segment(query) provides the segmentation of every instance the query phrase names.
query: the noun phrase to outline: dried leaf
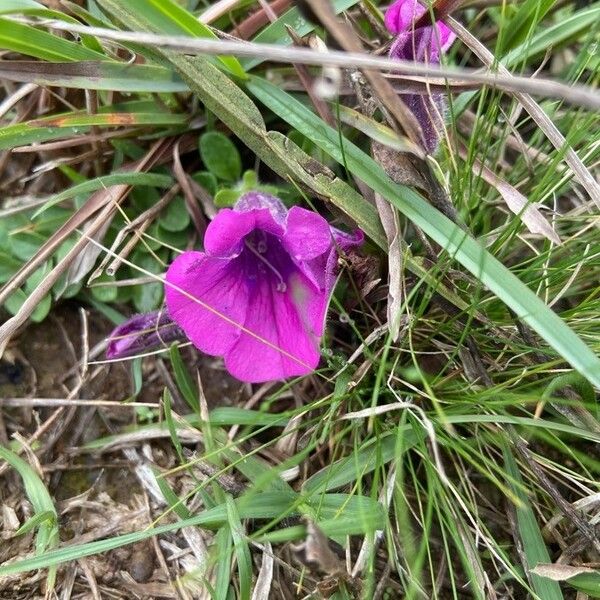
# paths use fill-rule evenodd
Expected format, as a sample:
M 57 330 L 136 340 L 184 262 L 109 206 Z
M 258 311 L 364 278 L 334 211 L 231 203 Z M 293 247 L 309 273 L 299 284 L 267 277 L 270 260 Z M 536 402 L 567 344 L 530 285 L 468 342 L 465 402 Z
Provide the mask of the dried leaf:
M 480 176 L 500 193 L 509 209 L 518 216 L 530 232 L 542 235 L 552 242 L 557 245 L 561 245 L 561 239 L 553 228 L 539 210 L 535 204 L 528 202 L 527 198 L 511 185 L 501 179 L 497 176 L 488 168 L 477 160 L 474 160 L 473 165 L 474 173 Z
M 268 542 L 264 545 L 262 562 L 261 566 L 252 595 L 251 600 L 268 600 L 271 596 L 271 589 L 273 577 L 273 568 L 274 562 L 272 548 L 271 544 Z
M 318 526 L 313 521 L 309 520 L 307 526 L 307 536 L 306 540 L 301 546 L 305 552 L 305 558 L 308 563 L 317 565 L 320 570 L 329 575 L 345 574 L 345 567 L 343 563 L 334 553 L 331 549 L 327 538 Z
M 579 575 L 585 574 L 598 573 L 595 570 L 587 567 L 566 565 L 562 564 L 539 564 L 530 571 L 534 574 L 550 579 L 554 581 L 566 581 Z
M 89 244 L 81 253 L 77 255 L 75 259 L 69 268 L 66 279 L 65 287 L 80 281 L 90 272 L 102 250 L 101 242 L 106 234 L 112 222 L 112 217 L 109 217 L 93 235 L 89 234 L 90 225 L 86 224 L 83 229 L 84 236 L 88 236 L 99 244 Z
M 179 141 L 174 145 L 173 152 L 173 169 L 178 182 L 183 192 L 186 206 L 194 224 L 197 233 L 202 237 L 206 229 L 207 224 L 204 216 L 201 211 L 190 182 L 191 180 L 183 168 L 180 160 Z
M 398 211 L 384 198 L 377 193 L 375 197 L 377 209 L 388 240 L 388 294 L 387 317 L 390 334 L 394 342 L 398 340 L 400 328 L 400 317 L 403 297 L 402 280 L 401 276 L 403 263 L 402 258 L 401 235 L 399 225 Z

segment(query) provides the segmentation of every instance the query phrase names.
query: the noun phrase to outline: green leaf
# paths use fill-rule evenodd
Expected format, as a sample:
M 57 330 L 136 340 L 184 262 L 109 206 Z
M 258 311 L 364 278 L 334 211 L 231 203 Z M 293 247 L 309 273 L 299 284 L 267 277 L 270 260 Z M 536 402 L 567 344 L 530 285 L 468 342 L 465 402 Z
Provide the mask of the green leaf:
M 9 296 L 5 302 L 4 307 L 13 315 L 18 312 L 33 290 L 35 290 L 49 270 L 49 265 L 45 264 L 44 266 L 36 270 L 27 280 L 23 288 L 17 290 Z M 48 314 L 52 303 L 50 294 L 46 294 L 36 306 L 30 316 L 31 320 L 36 323 L 43 321 Z
M 49 61 L 69 61 L 105 60 L 106 56 L 100 53 L 73 42 L 68 41 L 64 39 L 33 27 L 0 16 L 0 48 Z
M 116 301 L 118 294 L 118 288 L 114 285 L 95 285 L 99 283 L 106 284 L 115 282 L 115 276 L 109 276 L 104 273 L 95 279 L 89 290 L 96 300 L 105 303 L 110 303 Z
M 600 388 L 600 360 L 560 317 L 541 300 L 507 268 L 503 265 L 480 244 L 426 201 L 423 197 L 411 188 L 393 182 L 377 162 L 345 138 L 341 149 L 339 132 L 327 125 L 306 107 L 284 91 L 264 80 L 252 76 L 248 87 L 267 107 L 293 127 L 310 137 L 320 147 L 341 164 L 346 164 L 349 170 L 386 199 L 442 247 L 508 306 L 535 331 L 564 359 L 596 386 Z
M 149 312 L 158 308 L 162 302 L 163 296 L 163 284 L 159 282 L 135 286 L 133 289 L 133 302 L 137 311 L 142 313 Z M 158 274 L 162 272 L 163 268 L 152 255 L 139 253 L 132 259 L 135 264 L 151 273 Z
M 218 191 L 214 197 L 214 203 L 217 208 L 223 208 L 232 207 L 237 201 L 240 197 L 243 192 L 233 189 L 226 188 Z
M 173 199 L 161 213 L 158 222 L 162 228 L 170 232 L 179 232 L 185 230 L 190 223 L 190 216 L 184 200 L 182 196 L 178 196 Z
M 85 60 L 76 62 L 0 61 L 0 78 L 16 82 L 29 82 L 44 86 L 64 87 L 78 89 L 103 90 L 125 92 L 169 93 L 189 91 L 189 88 L 173 70 L 161 66 L 145 64 L 126 64 L 114 62 Z
M 193 174 L 192 179 L 206 190 L 210 195 L 214 196 L 217 191 L 217 180 L 215 176 L 211 172 L 207 171 L 201 171 Z
M 0 458 L 8 463 L 21 476 L 27 497 L 31 504 L 35 513 L 33 518 L 38 518 L 35 524 L 38 528 L 36 539 L 36 559 L 43 559 L 47 551 L 57 546 L 59 541 L 58 526 L 58 515 L 49 492 L 35 470 L 27 463 L 17 455 L 7 448 L 0 446 Z M 53 587 L 57 569 L 53 567 L 48 574 L 47 583 L 50 589 Z
M 0 283 L 3 283 L 9 280 L 18 270 L 22 266 L 22 262 L 18 260 L 13 256 L 2 251 L 0 251 Z
M 169 355 L 173 369 L 176 382 L 179 390 L 192 410 L 197 413 L 199 412 L 199 402 L 197 389 L 184 363 L 177 345 L 173 344 L 169 350 Z
M 123 184 L 141 186 L 148 186 L 166 188 L 173 184 L 173 178 L 167 175 L 147 173 L 124 172 L 101 176 L 75 185 L 55 195 L 33 214 L 32 218 L 35 218 L 49 208 L 67 199 L 72 198 L 81 194 L 86 194 L 115 185 Z
M 594 6 L 579 11 L 555 24 L 545 27 L 541 31 L 512 50 L 502 58 L 502 63 L 509 68 L 527 61 L 531 58 L 546 52 L 572 38 L 596 24 L 600 18 L 600 6 L 596 2 Z
M 200 137 L 199 142 L 199 146 L 200 154 L 206 168 L 219 179 L 231 182 L 237 181 L 241 176 L 242 167 L 239 152 L 231 140 L 226 136 L 219 132 L 207 132 Z
M 533 509 L 524 489 L 522 478 L 509 446 L 506 442 L 503 449 L 504 463 L 506 471 L 509 476 L 508 482 L 514 494 L 519 499 L 519 505 L 515 507 L 518 531 L 520 535 L 527 564 L 528 574 L 532 585 L 541 600 L 564 600 L 559 585 L 555 582 L 530 572 L 538 563 L 550 563 L 550 557 L 539 527 Z

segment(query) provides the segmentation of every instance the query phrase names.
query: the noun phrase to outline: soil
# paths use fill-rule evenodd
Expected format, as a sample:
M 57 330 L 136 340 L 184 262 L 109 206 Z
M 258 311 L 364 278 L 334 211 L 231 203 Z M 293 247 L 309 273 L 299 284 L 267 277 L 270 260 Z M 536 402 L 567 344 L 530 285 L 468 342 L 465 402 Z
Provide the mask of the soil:
M 0 363 L 0 442 L 18 452 L 37 470 L 53 499 L 59 515 L 60 544 L 80 544 L 146 528 L 165 512 L 166 503 L 147 472 L 162 473 L 180 464 L 171 442 L 157 426 L 164 417 L 159 405 L 165 387 L 173 390 L 173 411 L 182 416 L 190 410 L 174 388 L 168 359 L 162 354 L 142 360 L 142 386 L 136 397 L 130 362 L 104 364 L 102 352 L 95 357 L 95 349 L 111 331 L 113 325 L 99 313 L 70 302 L 57 307 L 42 323 L 29 325 L 10 345 Z M 71 588 L 70 598 L 183 598 L 171 582 L 198 564 L 187 538 L 179 533 L 149 542 L 143 542 L 60 566 L 55 590 L 59 596 Z M 19 474 L 5 465 L 0 468 L 0 562 L 19 560 L 35 552 L 34 532 L 16 536 L 16 531 L 33 513 Z M 249 396 L 247 387 L 228 376 L 216 359 L 200 356 L 188 346 L 181 351 L 193 374 L 197 368 L 209 408 L 242 402 Z M 46 571 L 0 578 L 0 600 L 45 598 Z M 108 436 L 121 434 L 137 423 L 150 427 L 147 438 L 125 438 L 119 446 L 104 446 L 91 451 L 85 445 Z M 184 472 L 163 478 L 178 495 L 192 490 L 203 473 Z M 201 434 L 193 429 L 186 451 L 192 453 Z M 62 406 L 51 405 L 50 399 L 75 400 L 77 404 Z M 125 406 L 97 406 L 94 401 L 122 402 Z M 135 406 L 141 403 L 154 403 L 157 408 Z M 198 584 L 191 578 L 188 587 Z M 171 515 L 161 522 L 173 521 Z M 85 365 L 86 350 L 90 357 Z

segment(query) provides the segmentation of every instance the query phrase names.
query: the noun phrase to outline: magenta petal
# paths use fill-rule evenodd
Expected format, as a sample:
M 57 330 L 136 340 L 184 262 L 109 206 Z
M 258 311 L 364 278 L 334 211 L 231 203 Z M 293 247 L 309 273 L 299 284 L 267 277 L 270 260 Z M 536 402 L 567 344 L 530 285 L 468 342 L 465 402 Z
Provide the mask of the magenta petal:
M 229 372 L 240 380 L 251 382 L 259 382 L 307 374 L 313 371 L 317 366 L 320 358 L 319 339 L 323 332 L 328 296 L 323 290 L 319 290 L 298 270 L 290 275 L 287 281 L 287 290 L 283 292 L 279 291 L 266 279 L 259 281 L 250 294 L 245 329 L 225 356 L 225 365 Z
M 439 43 L 441 47 L 442 52 L 446 52 L 452 44 L 456 39 L 456 35 L 448 26 L 443 23 L 438 21 L 436 24 L 437 29 L 439 38 Z
M 349 233 L 345 232 L 334 227 L 331 227 L 331 231 L 335 244 L 340 250 L 344 252 L 354 247 L 361 246 L 364 242 L 365 237 L 363 232 L 359 229 L 357 229 Z
M 384 21 L 387 29 L 393 34 L 398 34 L 410 28 L 411 24 L 421 16 L 427 10 L 416 0 L 398 0 L 387 9 L 385 14 Z
M 385 15 L 385 24 L 388 30 L 395 35 L 402 34 L 415 38 L 419 35 L 414 28 L 415 24 L 428 9 L 416 0 L 399 0 L 388 8 Z M 437 63 L 442 52 L 446 52 L 455 40 L 456 36 L 448 26 L 437 20 L 436 25 L 437 34 L 430 37 L 428 62 Z M 423 52 L 416 48 L 414 53 L 405 51 L 400 53 L 392 51 L 390 55 L 407 60 L 413 58 L 419 61 L 424 61 Z M 433 31 L 431 26 L 427 26 L 420 29 Z M 418 42 L 409 44 L 418 47 Z M 406 45 L 402 42 L 401 46 Z
M 216 355 L 223 355 L 230 349 L 239 337 L 245 320 L 248 303 L 248 291 L 243 274 L 234 260 L 210 257 L 200 252 L 185 252 L 174 260 L 167 271 L 166 302 L 170 316 L 182 329 L 195 346 L 207 354 Z M 188 294 L 183 294 L 172 286 L 179 288 Z
M 288 213 L 287 222 L 287 229 L 282 241 L 284 247 L 296 261 L 313 259 L 327 251 L 332 242 L 330 227 L 326 220 L 317 213 L 298 207 L 292 207 Z
M 257 228 L 278 236 L 283 233 L 283 227 L 275 221 L 271 212 L 266 207 L 242 212 L 230 209 L 224 209 L 219 212 L 207 228 L 204 240 L 204 246 L 207 254 L 217 257 L 230 257 L 238 255 L 242 249 L 243 238 Z

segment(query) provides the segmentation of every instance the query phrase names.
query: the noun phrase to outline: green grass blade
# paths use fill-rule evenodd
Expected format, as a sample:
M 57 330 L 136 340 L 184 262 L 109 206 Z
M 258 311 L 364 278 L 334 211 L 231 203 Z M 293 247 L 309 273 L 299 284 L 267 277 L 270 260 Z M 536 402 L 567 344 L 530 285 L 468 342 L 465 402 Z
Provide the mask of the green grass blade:
M 169 356 L 173 369 L 176 382 L 179 390 L 194 413 L 199 413 L 199 406 L 198 391 L 184 363 L 177 345 L 173 344 L 169 350 Z
M 242 600 L 250 600 L 252 581 L 252 563 L 250 551 L 242 523 L 235 502 L 231 496 L 227 494 L 226 499 L 227 512 L 229 527 L 233 542 L 234 551 L 238 568 L 239 598 Z
M 600 20 L 600 6 L 597 2 L 594 6 L 581 10 L 551 26 L 547 27 L 506 54 L 501 61 L 508 68 L 526 62 L 532 58 L 548 51 L 552 48 L 561 44 L 587 30 Z
M 79 44 L 69 41 L 27 25 L 6 18 L 0 17 L 0 48 L 49 61 L 69 61 L 106 60 L 106 56 Z
M 96 126 L 102 127 L 159 125 L 168 126 L 184 126 L 189 118 L 185 115 L 176 114 L 165 112 L 143 113 L 122 113 L 96 114 L 88 115 L 81 113 L 74 113 L 38 119 L 5 127 L 0 129 L 0 151 L 34 143 L 38 143 L 80 135 L 87 132 L 89 127 Z
M 0 458 L 14 468 L 22 479 L 26 494 L 34 510 L 34 525 L 38 527 L 38 531 L 36 539 L 36 558 L 43 558 L 45 552 L 57 545 L 59 541 L 58 524 L 58 515 L 51 497 L 46 487 L 34 469 L 26 462 L 7 448 L 0 446 Z M 48 584 L 50 588 L 55 584 L 56 568 L 50 568 L 48 575 Z M 26 527 L 27 523 L 20 529 L 22 530 Z
M 518 9 L 509 21 L 508 19 L 501 31 L 502 46 L 501 53 L 512 48 L 516 45 L 527 41 L 531 34 L 538 24 L 552 7 L 556 0 L 527 0 L 519 5 Z
M 312 112 L 292 96 L 266 81 L 253 76 L 247 87 L 259 100 L 290 125 L 300 131 L 341 164 L 347 164 L 349 170 L 386 199 L 441 246 L 509 307 L 547 342 L 559 355 L 596 386 L 600 388 L 600 360 L 560 317 L 541 300 L 508 269 L 475 240 L 432 206 L 420 195 L 411 188 L 394 183 L 377 162 L 345 138 L 342 152 L 338 131 L 328 126 Z
M 503 449 L 504 463 L 506 471 L 509 476 L 508 482 L 514 494 L 520 500 L 520 505 L 515 507 L 517 519 L 517 525 L 527 563 L 528 571 L 536 567 L 538 563 L 550 563 L 550 557 L 537 522 L 534 512 L 527 496 L 524 491 L 522 478 L 509 446 L 505 445 Z M 558 583 L 531 573 L 527 573 L 532 585 L 541 600 L 564 600 Z
M 218 426 L 229 426 L 233 425 L 250 426 L 273 426 L 284 427 L 289 420 L 289 417 L 282 413 L 275 414 L 245 409 L 237 407 L 219 407 L 210 411 L 210 424 Z
M 52 206 L 81 194 L 86 194 L 97 190 L 106 188 L 110 186 L 122 184 L 166 188 L 173 184 L 173 180 L 171 176 L 151 173 L 114 173 L 114 174 L 98 177 L 73 186 L 55 195 L 49 200 L 31 216 L 35 218 Z
M 172 409 L 172 401 L 171 394 L 166 387 L 163 392 L 163 404 L 165 415 L 165 420 L 170 434 L 171 440 L 177 454 L 180 464 L 185 464 L 186 461 L 184 455 L 182 445 L 177 432 L 177 427 L 173 418 Z
M 554 431 L 563 433 L 580 438 L 600 443 L 600 434 L 564 423 L 551 421 L 544 419 L 528 417 L 522 417 L 504 414 L 477 414 L 455 415 L 446 413 L 444 416 L 444 422 L 450 424 L 482 423 L 503 424 L 508 424 Z
M 136 13 L 158 33 L 177 35 L 185 35 L 213 39 L 218 39 L 215 33 L 185 9 L 172 0 L 127 0 L 127 10 L 131 13 Z M 229 56 L 219 56 L 218 59 L 221 63 L 232 74 L 241 78 L 246 78 L 246 73 L 237 58 Z M 105 4 L 100 0 L 99 5 Z
M 44 10 L 45 7 L 41 4 L 33 0 L 3 0 L 0 6 L 0 14 L 14 13 L 27 10 Z
M 188 87 L 175 72 L 165 67 L 153 65 L 124 64 L 115 62 L 86 60 L 73 63 L 26 61 L 0 61 L 0 77 L 14 82 L 30 82 L 45 86 L 64 87 L 78 89 L 103 90 L 124 92 L 169 93 L 189 91 Z
M 188 526 L 196 526 L 212 529 L 218 528 L 227 523 L 227 514 L 225 505 L 220 505 L 193 517 L 164 525 L 85 544 L 69 546 L 46 552 L 42 555 L 25 559 L 9 564 L 0 566 L 0 576 L 19 573 L 48 567 L 84 557 L 104 552 L 138 542 L 159 535 L 172 532 Z M 249 518 L 274 519 L 289 511 L 296 501 L 296 494 L 288 492 L 274 492 L 276 493 L 260 494 L 249 499 L 241 498 L 236 500 L 241 519 Z
M 402 444 L 405 449 L 414 445 L 418 440 L 410 425 L 403 425 L 394 432 L 386 436 L 348 456 L 338 460 L 312 475 L 302 484 L 302 492 L 313 493 L 332 490 L 348 484 L 370 473 L 380 466 L 389 462 L 395 458 L 399 434 L 403 437 Z
M 215 590 L 212 596 L 216 600 L 227 600 L 232 597 L 229 595 L 231 579 L 231 567 L 233 540 L 231 531 L 228 526 L 223 526 L 215 536 L 214 542 L 216 569 L 216 575 Z
M 43 554 L 0 566 L 0 576 L 10 575 L 53 566 L 139 542 L 160 535 L 177 531 L 183 528 L 196 526 L 211 529 L 221 528 L 228 523 L 227 507 L 223 504 L 190 518 L 144 530 L 83 544 L 64 547 Z M 324 519 L 318 523 L 325 533 L 332 536 L 344 536 L 346 531 L 350 534 L 360 534 L 373 529 L 380 529 L 384 523 L 385 513 L 382 506 L 372 499 L 365 497 L 349 496 L 345 494 L 332 494 L 305 499 L 303 504 Z M 247 519 L 278 519 L 287 514 L 298 514 L 301 502 L 298 494 L 292 491 L 278 491 L 250 495 L 248 498 L 243 496 L 234 500 L 240 520 Z M 295 539 L 302 536 L 302 527 L 299 534 Z

